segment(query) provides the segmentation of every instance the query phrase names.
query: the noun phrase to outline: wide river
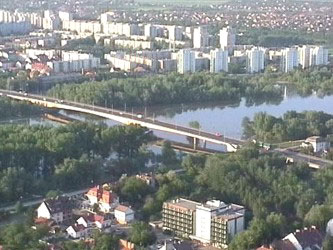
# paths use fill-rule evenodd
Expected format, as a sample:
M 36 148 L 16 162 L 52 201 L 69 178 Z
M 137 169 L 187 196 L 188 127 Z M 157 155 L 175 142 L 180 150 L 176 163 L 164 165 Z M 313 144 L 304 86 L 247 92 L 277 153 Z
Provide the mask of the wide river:
M 287 111 L 294 110 L 299 112 L 307 110 L 324 111 L 324 112 L 333 114 L 333 96 L 319 97 L 315 95 L 306 97 L 302 97 L 295 95 L 290 96 L 286 95 L 280 103 L 270 104 L 265 103 L 257 105 L 246 105 L 244 98 L 240 103 L 234 104 L 208 103 L 202 104 L 180 105 L 172 105 L 155 107 L 141 108 L 137 108 L 132 112 L 145 114 L 159 120 L 181 125 L 188 126 L 190 121 L 199 121 L 202 130 L 217 133 L 224 134 L 228 137 L 237 138 L 241 138 L 242 134 L 242 121 L 244 117 L 248 117 L 252 119 L 255 113 L 263 111 L 275 116 L 280 116 Z M 186 138 L 183 137 L 160 132 L 154 132 L 159 136 L 181 142 L 186 142 Z M 81 115 L 75 114 L 70 114 L 70 116 L 81 119 L 92 119 Z M 39 119 L 34 118 L 30 119 L 30 123 L 40 123 Z M 110 126 L 115 123 L 111 121 L 106 121 Z M 132 108 L 127 108 L 127 112 L 131 112 Z M 219 147 L 213 146 L 213 148 L 219 149 Z

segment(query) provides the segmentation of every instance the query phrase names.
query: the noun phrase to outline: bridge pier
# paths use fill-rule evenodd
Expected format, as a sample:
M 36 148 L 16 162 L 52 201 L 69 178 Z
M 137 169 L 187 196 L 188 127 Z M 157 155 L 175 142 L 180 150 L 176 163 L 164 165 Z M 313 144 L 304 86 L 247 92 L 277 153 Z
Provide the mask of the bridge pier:
M 203 143 L 203 148 L 206 149 L 206 140 L 204 140 Z
M 193 142 L 193 146 L 195 151 L 197 148 L 197 138 L 196 137 L 192 138 L 194 139 Z

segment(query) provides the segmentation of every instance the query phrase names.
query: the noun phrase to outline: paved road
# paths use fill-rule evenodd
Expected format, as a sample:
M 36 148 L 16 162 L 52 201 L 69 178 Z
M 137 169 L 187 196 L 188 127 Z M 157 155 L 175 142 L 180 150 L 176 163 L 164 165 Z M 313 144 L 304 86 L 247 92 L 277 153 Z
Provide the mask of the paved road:
M 333 165 L 333 161 L 328 160 L 313 156 L 304 154 L 302 153 L 296 152 L 286 149 L 274 149 L 273 151 L 280 153 L 287 157 L 293 158 L 294 161 L 303 162 L 305 162 L 313 166 L 313 167 L 318 166 L 317 168 L 322 168 L 329 165 Z
M 13 96 L 29 98 L 38 100 L 43 101 L 53 102 L 57 102 L 62 104 L 85 109 L 92 110 L 105 113 L 112 114 L 123 117 L 138 121 L 139 122 L 144 122 L 153 124 L 158 125 L 163 127 L 177 130 L 183 132 L 189 133 L 203 137 L 219 141 L 233 145 L 243 145 L 244 141 L 236 139 L 226 137 L 222 135 L 219 135 L 203 131 L 199 129 L 195 129 L 183 126 L 168 123 L 156 120 L 156 119 L 148 117 L 143 117 L 139 118 L 136 114 L 125 112 L 118 110 L 106 108 L 98 106 L 91 105 L 75 102 L 63 100 L 60 100 L 44 96 L 15 92 L 16 91 L 2 90 L 0 88 L 0 96 L 5 96 L 9 95 Z
M 24 207 L 28 207 L 40 204 L 41 203 L 44 201 L 44 198 L 38 198 L 40 199 L 36 199 L 29 201 L 23 202 L 23 205 Z M 86 189 L 79 190 L 65 193 L 63 195 L 69 196 L 70 197 L 78 195 L 80 195 L 87 192 L 89 189 L 86 188 Z M 15 205 L 16 204 L 4 207 L 0 207 L 0 211 L 10 211 L 15 209 Z

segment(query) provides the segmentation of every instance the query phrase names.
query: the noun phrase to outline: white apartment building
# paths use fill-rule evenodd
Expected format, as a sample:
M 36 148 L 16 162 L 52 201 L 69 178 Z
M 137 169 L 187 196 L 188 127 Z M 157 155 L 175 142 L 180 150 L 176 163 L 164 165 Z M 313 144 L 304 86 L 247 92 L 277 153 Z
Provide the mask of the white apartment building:
M 265 63 L 265 50 L 266 49 L 262 48 L 255 47 L 250 50 L 247 50 L 246 53 L 246 62 L 247 72 L 250 73 L 257 73 L 262 71 L 263 69 L 264 71 Z
M 140 30 L 138 25 L 137 24 L 123 23 L 118 23 L 112 22 L 110 23 L 103 23 L 102 26 L 102 33 L 109 35 L 115 34 L 119 35 L 123 35 L 129 37 L 133 35 L 138 35 L 140 34 Z
M 209 38 L 208 34 L 207 29 L 206 27 L 198 27 L 194 29 L 193 34 L 193 47 L 196 48 L 203 48 L 209 46 Z
M 235 46 L 236 38 L 236 37 L 235 33 L 233 29 L 229 27 L 227 27 L 220 30 L 220 47 L 223 48 L 227 48 Z
M 71 61 L 78 60 L 91 59 L 93 58 L 93 54 L 83 53 L 81 53 L 77 51 L 62 51 L 61 57 L 63 61 Z
M 221 244 L 225 247 L 227 247 L 223 241 L 216 238 L 217 234 L 222 223 L 217 223 L 216 219 L 220 217 L 223 218 L 226 223 L 226 227 L 220 229 L 225 231 L 224 236 L 232 238 L 238 233 L 242 232 L 244 229 L 244 214 L 245 212 L 244 207 L 232 204 L 228 205 L 218 200 L 211 200 L 213 201 L 208 201 L 204 204 L 196 206 L 195 221 L 196 221 L 195 226 L 195 236 L 192 238 L 199 240 L 204 243 L 211 243 L 216 246 L 221 246 Z
M 45 55 L 50 59 L 56 56 L 57 54 L 56 50 L 52 49 L 26 49 L 25 52 L 26 56 L 30 58 L 35 58 L 40 55 Z
M 328 63 L 328 49 L 327 49 L 322 46 L 318 46 L 311 48 L 310 55 L 310 66 L 323 65 L 327 65 Z
M 124 58 L 124 55 L 114 54 L 105 54 L 104 57 L 110 64 L 111 67 L 114 68 L 121 70 L 130 72 L 131 71 L 135 71 L 133 70 L 137 67 L 137 63 L 130 61 Z
M 63 73 L 76 72 L 80 72 L 83 70 L 90 70 L 95 69 L 100 67 L 100 59 L 98 58 L 92 58 L 90 59 L 73 60 L 69 61 L 53 61 L 47 62 L 47 66 L 51 68 L 53 73 Z
M 102 31 L 102 24 L 96 21 L 75 20 L 63 20 L 62 23 L 62 29 L 72 31 L 79 33 L 101 33 Z
M 136 40 L 120 39 L 116 39 L 115 38 L 114 43 L 116 46 L 132 48 L 133 49 L 153 49 L 154 45 L 152 41 Z
M 172 41 L 181 41 L 182 39 L 183 34 L 183 30 L 182 27 L 174 26 L 169 26 L 167 27 L 168 33 L 168 39 Z
M 318 65 L 327 65 L 328 63 L 328 50 L 322 46 L 313 46 L 305 45 L 299 48 L 298 47 L 299 63 L 303 69 Z
M 228 51 L 223 49 L 216 49 L 210 51 L 210 72 L 213 73 L 224 72 L 228 72 Z
M 157 35 L 157 27 L 153 26 L 155 25 L 150 24 L 146 24 L 144 27 L 144 36 L 150 38 L 155 38 Z
M 303 69 L 310 67 L 310 55 L 311 47 L 307 45 L 305 45 L 299 48 L 298 47 L 299 63 L 301 65 Z
M 224 202 L 217 200 L 208 201 L 204 204 L 193 201 L 180 198 L 163 204 L 162 216 L 163 228 L 172 231 L 176 236 L 197 240 L 205 244 L 209 244 L 219 248 L 226 249 L 234 236 L 244 230 L 244 218 L 245 210 L 243 206 L 232 204 L 225 204 Z
M 298 50 L 295 48 L 287 48 L 283 50 L 282 49 L 281 66 L 281 70 L 284 72 L 289 72 L 293 70 L 297 67 L 299 66 L 299 61 Z
M 189 49 L 183 49 L 179 51 L 177 55 L 177 64 L 178 72 L 181 74 L 187 73 L 191 72 L 191 73 L 195 72 L 196 68 L 195 52 Z
M 63 11 L 59 11 L 58 15 L 61 21 L 69 21 L 73 19 L 72 14 L 68 12 Z

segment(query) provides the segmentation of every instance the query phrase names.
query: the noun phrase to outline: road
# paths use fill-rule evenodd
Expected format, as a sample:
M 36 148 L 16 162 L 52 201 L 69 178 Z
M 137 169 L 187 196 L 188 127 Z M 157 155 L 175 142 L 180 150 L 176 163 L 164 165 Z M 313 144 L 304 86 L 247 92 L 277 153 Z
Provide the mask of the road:
M 305 162 L 309 164 L 309 166 L 315 168 L 319 169 L 324 168 L 324 167 L 329 165 L 333 165 L 333 161 L 328 160 L 313 156 L 304 154 L 302 153 L 296 152 L 286 149 L 275 149 L 272 151 L 277 152 L 287 157 L 291 158 L 295 161 L 301 162 Z
M 125 112 L 118 110 L 92 105 L 85 104 L 71 101 L 61 100 L 45 96 L 36 95 L 6 90 L 0 90 L 0 96 L 6 96 L 10 98 L 25 99 L 29 101 L 35 100 L 40 101 L 41 105 L 49 103 L 60 106 L 64 106 L 80 108 L 82 110 L 90 111 L 89 110 L 120 117 L 126 118 L 135 122 L 148 124 L 146 125 L 152 124 L 161 128 L 161 129 L 166 128 L 180 134 L 188 134 L 199 139 L 205 139 L 214 143 L 225 144 L 231 145 L 231 146 L 236 148 L 244 143 L 244 141 L 227 137 L 220 135 L 204 131 L 197 129 L 181 126 L 160 121 L 150 117 L 144 117 L 141 115 Z
M 44 201 L 44 198 L 38 198 L 40 199 L 36 199 L 29 201 L 23 202 L 23 205 L 24 207 L 28 207 L 40 204 L 41 203 Z M 88 188 L 80 190 L 65 193 L 61 195 L 66 195 L 66 196 L 70 197 L 83 194 L 87 192 L 89 189 Z M 2 212 L 14 210 L 15 208 L 15 204 L 13 205 L 2 207 L 0 207 L 0 211 Z

